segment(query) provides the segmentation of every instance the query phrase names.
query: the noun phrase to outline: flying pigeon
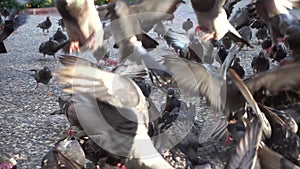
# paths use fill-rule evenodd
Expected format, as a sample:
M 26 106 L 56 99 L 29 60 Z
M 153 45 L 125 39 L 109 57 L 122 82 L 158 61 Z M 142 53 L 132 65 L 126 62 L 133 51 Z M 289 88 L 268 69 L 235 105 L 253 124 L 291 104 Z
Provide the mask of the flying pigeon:
M 149 120 L 147 107 L 145 98 L 142 92 L 136 84 L 130 79 L 124 76 L 100 70 L 96 68 L 78 65 L 74 67 L 67 67 L 62 69 L 55 73 L 55 75 L 58 79 L 59 83 L 73 85 L 64 89 L 64 92 L 73 93 L 76 100 L 75 106 L 78 112 L 85 112 L 76 114 L 81 121 L 81 125 L 94 141 L 95 141 L 104 149 L 112 153 L 132 159 L 136 158 L 135 168 L 139 168 L 143 166 L 151 168 L 161 168 L 172 169 L 169 163 L 167 163 L 157 151 L 147 133 Z M 143 148 L 147 145 L 147 149 Z
M 95 51 L 100 48 L 104 48 L 103 43 L 103 38 L 104 32 L 102 28 L 102 24 L 95 6 L 93 0 L 56 0 L 56 6 L 58 11 L 62 17 L 70 42 L 69 53 L 75 52 L 79 52 L 83 46 L 87 49 L 92 49 L 90 50 Z M 104 58 L 105 52 L 101 53 L 96 53 Z M 106 50 L 98 50 L 101 51 L 107 51 Z
M 242 39 L 241 35 L 237 32 L 237 31 L 230 23 L 227 18 L 227 15 L 223 6 L 225 4 L 226 0 L 192 0 L 192 6 L 196 14 L 198 21 L 199 25 L 200 26 L 196 28 L 196 31 L 201 30 L 207 33 L 201 37 L 203 38 L 201 39 L 210 40 L 214 39 L 219 40 L 225 36 L 227 34 L 229 34 L 236 39 L 249 46 L 252 46 L 246 40 Z
M 290 2 L 293 0 L 257 0 L 255 4 L 255 6 L 258 16 L 267 24 L 270 31 L 272 43 L 272 46 L 276 46 L 278 42 L 282 41 L 282 39 L 287 32 L 287 28 L 292 25 L 296 25 L 300 24 L 298 18 L 289 12 L 288 9 L 290 9 L 293 7 L 293 3 Z M 300 1 L 296 0 L 295 3 L 298 2 Z
M 26 23 L 28 16 L 28 14 L 25 10 L 25 13 L 18 15 L 17 14 L 18 11 L 14 8 L 10 10 L 10 13 L 8 19 L 4 20 L 0 25 L 1 25 L 0 34 L 0 53 L 7 53 L 7 51 L 3 42 L 6 39 L 19 27 Z

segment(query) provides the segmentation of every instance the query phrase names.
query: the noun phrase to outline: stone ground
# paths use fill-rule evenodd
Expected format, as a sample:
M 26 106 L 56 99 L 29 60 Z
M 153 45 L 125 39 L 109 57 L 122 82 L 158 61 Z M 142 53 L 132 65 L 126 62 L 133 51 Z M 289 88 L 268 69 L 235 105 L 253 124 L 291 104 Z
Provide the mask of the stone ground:
M 41 85 L 40 93 L 34 90 L 35 84 L 34 78 L 30 76 L 30 69 L 39 69 L 47 65 L 53 71 L 61 67 L 60 63 L 54 60 L 52 56 L 47 56 L 44 60 L 43 55 L 38 52 L 39 45 L 53 35 L 58 27 L 57 22 L 60 17 L 57 14 L 51 17 L 53 25 L 50 29 L 50 33 L 42 33 L 41 29 L 35 27 L 37 24 L 45 19 L 45 16 L 30 16 L 27 23 L 21 27 L 15 32 L 4 42 L 8 50 L 8 54 L 1 54 L 0 71 L 0 84 L 1 88 L 0 93 L 0 152 L 3 151 L 15 157 L 18 163 L 18 168 L 25 168 L 27 169 L 40 168 L 41 160 L 50 147 L 61 137 L 68 125 L 64 115 L 51 115 L 49 114 L 58 109 L 58 105 L 57 100 L 59 96 L 68 97 L 61 92 L 62 86 L 58 85 L 54 79 L 51 83 L 52 96 L 47 95 L 47 86 Z M 197 105 L 197 120 L 202 126 L 201 134 L 199 138 L 201 142 L 205 142 L 205 131 L 210 130 L 219 113 L 214 113 L 206 104 L 202 99 Z M 179 32 L 184 32 L 181 28 L 181 23 L 189 17 L 196 24 L 196 18 L 189 4 L 183 5 L 176 12 L 176 17 L 173 23 L 169 23 L 166 25 Z M 213 143 L 209 142 L 198 149 L 201 158 L 208 159 L 214 159 L 216 154 L 224 154 L 225 158 L 227 149 L 217 143 Z M 250 66 L 251 58 L 259 52 L 260 46 L 254 49 L 244 50 L 238 54 L 246 71 L 246 77 L 253 73 Z M 158 55 L 171 53 L 164 42 L 157 38 L 161 45 L 151 53 L 154 55 Z M 157 105 L 165 101 L 165 96 L 154 94 Z M 152 31 L 149 36 L 158 37 Z M 113 50 L 113 57 L 116 57 L 117 51 Z M 256 40 L 251 41 L 255 44 Z M 154 89 L 154 93 L 158 91 Z

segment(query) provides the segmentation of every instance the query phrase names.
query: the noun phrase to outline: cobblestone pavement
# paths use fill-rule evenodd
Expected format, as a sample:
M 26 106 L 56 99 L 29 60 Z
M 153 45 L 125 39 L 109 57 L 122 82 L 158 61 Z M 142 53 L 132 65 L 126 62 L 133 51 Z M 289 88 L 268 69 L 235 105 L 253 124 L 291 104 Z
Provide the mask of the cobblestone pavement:
M 39 69 L 46 65 L 53 71 L 62 66 L 51 56 L 47 56 L 43 59 L 43 55 L 38 52 L 38 48 L 41 42 L 49 39 L 54 33 L 58 27 L 57 23 L 59 16 L 57 15 L 51 16 L 51 20 L 53 24 L 48 34 L 41 32 L 43 31 L 35 26 L 45 19 L 45 16 L 30 16 L 27 23 L 21 27 L 15 32 L 4 42 L 8 50 L 8 54 L 0 54 L 1 59 L 0 66 L 0 84 L 1 88 L 0 93 L 0 150 L 9 154 L 15 157 L 18 163 L 18 168 L 25 168 L 27 169 L 40 168 L 41 159 L 47 151 L 60 137 L 67 127 L 67 124 L 64 115 L 51 115 L 49 114 L 58 109 L 58 104 L 57 102 L 58 96 L 69 97 L 61 92 L 61 87 L 53 79 L 51 83 L 52 96 L 47 95 L 47 86 L 41 85 L 40 92 L 35 91 L 35 81 L 30 75 L 30 69 Z M 197 121 L 202 124 L 202 134 L 198 140 L 205 136 L 205 131 L 210 129 L 215 119 L 220 114 L 214 113 L 206 104 L 202 99 L 197 105 Z M 173 23 L 166 24 L 177 31 L 184 32 L 181 28 L 181 24 L 188 16 L 196 24 L 196 19 L 189 5 L 183 5 L 176 13 L 176 17 Z M 221 154 L 227 150 L 218 143 L 208 143 L 199 148 L 199 155 L 203 158 L 213 158 L 216 153 Z M 250 66 L 251 58 L 259 51 L 258 49 L 244 50 L 238 54 L 246 71 L 246 77 L 252 73 Z M 158 48 L 151 53 L 154 55 L 158 55 L 171 53 L 167 49 L 166 43 L 159 39 L 157 39 L 161 44 Z M 164 102 L 164 97 L 156 93 L 154 94 L 156 104 Z M 157 37 L 155 33 L 150 33 L 150 36 Z M 115 58 L 117 51 L 112 52 Z M 194 101 L 193 99 L 189 98 L 189 101 Z M 154 89 L 154 93 L 158 91 Z

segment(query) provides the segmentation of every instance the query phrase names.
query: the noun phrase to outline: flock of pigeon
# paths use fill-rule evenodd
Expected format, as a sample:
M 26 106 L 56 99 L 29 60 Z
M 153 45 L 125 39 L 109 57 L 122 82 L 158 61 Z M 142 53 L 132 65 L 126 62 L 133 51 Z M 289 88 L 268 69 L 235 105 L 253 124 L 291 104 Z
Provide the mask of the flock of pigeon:
M 210 136 L 214 139 L 225 138 L 235 144 L 235 153 L 230 156 L 226 164 L 221 167 L 214 165 L 209 160 L 210 168 L 277 169 L 300 169 L 300 143 L 298 127 L 300 120 L 299 108 L 300 98 L 300 66 L 299 62 L 300 50 L 300 26 L 299 19 L 290 13 L 289 9 L 300 7 L 300 1 L 296 0 L 191 0 L 192 9 L 197 18 L 197 26 L 189 18 L 180 25 L 185 33 L 181 33 L 165 28 L 165 22 L 174 20 L 174 13 L 179 5 L 187 5 L 184 0 L 139 0 L 131 4 L 125 0 L 117 0 L 96 8 L 93 0 L 56 0 L 56 6 L 62 18 L 59 22 L 60 27 L 51 38 L 40 45 L 39 50 L 43 55 L 55 55 L 61 48 L 66 53 L 58 58 L 63 67 L 52 74 L 50 69 L 46 67 L 40 70 L 33 70 L 38 89 L 40 83 L 47 84 L 49 93 L 51 94 L 49 83 L 53 76 L 61 84 L 65 86 L 63 91 L 71 95 L 71 100 L 59 99 L 60 112 L 65 115 L 70 124 L 68 131 L 42 159 L 42 169 L 61 168 L 79 169 L 86 168 L 86 159 L 90 160 L 97 168 L 151 168 L 155 169 L 190 168 L 203 168 L 203 162 L 197 156 L 198 143 L 195 118 L 196 112 L 195 105 L 187 104 L 184 100 L 178 99 L 178 95 L 185 95 L 199 98 L 205 98 L 207 102 L 215 111 L 222 112 L 224 116 L 212 131 Z M 252 59 L 253 75 L 245 79 L 245 72 L 237 56 L 242 49 L 252 50 L 253 46 L 250 42 L 253 29 L 261 47 L 259 54 Z M 17 14 L 12 10 L 8 19 L 1 23 L 0 39 L 4 48 L 3 41 L 18 27 L 25 23 L 27 14 Z M 170 49 L 174 50 L 173 54 L 155 57 L 150 52 L 160 44 L 147 34 L 150 30 L 156 32 L 158 37 L 165 40 Z M 159 111 L 150 97 L 153 85 L 166 92 L 166 103 Z M 115 45 L 119 52 L 118 63 L 110 59 L 106 41 L 111 35 L 114 39 Z M 1 153 L 0 160 L 1 166 L 8 168 L 16 167 L 16 162 L 6 155 Z M 47 33 L 52 24 L 48 16 L 45 21 L 37 25 L 42 31 Z M 98 63 L 102 60 L 114 67 L 111 71 Z M 94 63 L 82 57 L 88 53 L 96 58 Z M 217 71 L 211 69 L 210 65 L 218 61 L 220 66 Z M 235 6 L 240 3 L 246 3 L 243 7 L 235 10 Z M 274 62 L 275 66 L 271 69 L 270 62 Z M 67 36 L 61 31 L 66 30 Z M 213 54 L 216 49 L 217 55 Z

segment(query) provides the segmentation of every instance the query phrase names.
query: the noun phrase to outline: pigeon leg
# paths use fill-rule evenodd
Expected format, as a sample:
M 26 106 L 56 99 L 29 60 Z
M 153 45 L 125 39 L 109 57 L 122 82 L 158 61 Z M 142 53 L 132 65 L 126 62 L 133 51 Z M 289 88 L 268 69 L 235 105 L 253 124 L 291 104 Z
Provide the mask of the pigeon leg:
M 215 32 L 210 32 L 212 33 L 205 33 L 202 37 L 201 35 L 201 39 L 206 41 L 209 40 L 213 39 L 215 36 Z
M 49 96 L 53 95 L 52 91 L 50 89 L 50 84 L 46 85 L 48 86 L 48 94 Z
M 37 83 L 35 89 L 36 90 L 40 89 L 39 88 L 39 83 Z
M 98 165 L 96 165 L 96 169 L 100 169 L 100 166 Z
M 233 141 L 234 140 L 230 137 L 230 133 L 228 131 L 225 137 L 224 145 L 226 146 L 231 144 Z
M 72 53 L 73 51 L 80 52 L 79 42 L 78 41 L 74 41 L 70 43 L 69 53 Z
M 87 42 L 86 40 L 86 47 L 90 49 L 95 49 L 96 47 L 96 40 L 93 36 L 89 39 L 88 40 Z

